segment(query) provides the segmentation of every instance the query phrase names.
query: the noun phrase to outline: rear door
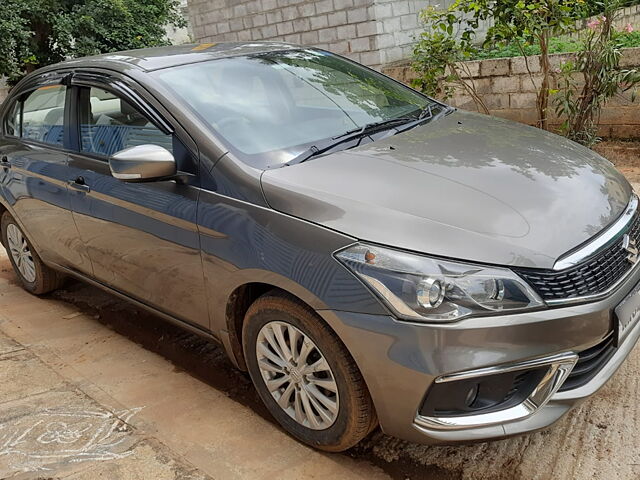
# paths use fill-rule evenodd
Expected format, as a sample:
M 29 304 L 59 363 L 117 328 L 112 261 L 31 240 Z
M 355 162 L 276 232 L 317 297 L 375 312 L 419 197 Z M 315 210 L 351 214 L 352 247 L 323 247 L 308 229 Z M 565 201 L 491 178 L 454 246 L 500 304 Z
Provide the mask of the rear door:
M 67 123 L 69 108 L 68 88 L 50 75 L 40 81 L 36 80 L 17 96 L 12 96 L 4 112 L 3 131 L 0 140 L 0 187 L 4 198 L 12 212 L 39 254 L 45 262 L 57 264 L 88 275 L 92 272 L 90 260 L 80 239 L 71 212 L 67 183 L 69 179 Z
M 94 267 L 94 277 L 100 282 L 164 312 L 202 328 L 208 328 L 209 324 L 196 219 L 198 195 L 197 154 L 187 148 L 178 134 L 148 116 L 150 106 L 114 87 L 108 80 L 84 83 L 80 80 L 74 80 L 73 94 L 77 116 L 77 151 L 70 154 L 70 166 L 77 181 L 71 185 L 72 206 L 75 220 Z M 111 155 L 126 148 L 146 144 L 161 145 L 174 155 L 180 171 L 186 173 L 184 183 L 171 180 L 138 183 L 129 183 L 113 178 L 107 161 Z

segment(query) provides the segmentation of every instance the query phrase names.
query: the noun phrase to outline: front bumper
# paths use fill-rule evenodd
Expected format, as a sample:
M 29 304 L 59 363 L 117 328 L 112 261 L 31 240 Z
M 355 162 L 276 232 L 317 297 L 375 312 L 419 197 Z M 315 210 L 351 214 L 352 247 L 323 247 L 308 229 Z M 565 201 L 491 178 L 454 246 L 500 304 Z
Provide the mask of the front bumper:
M 596 302 L 513 315 L 466 319 L 452 324 L 415 324 L 397 321 L 392 316 L 366 315 L 348 312 L 322 311 L 318 312 L 340 336 L 359 366 L 374 401 L 381 427 L 385 433 L 414 442 L 443 444 L 494 439 L 537 430 L 551 425 L 571 409 L 604 385 L 630 353 L 640 336 L 640 322 L 633 328 L 601 369 L 585 384 L 575 389 L 554 393 L 533 405 L 527 404 L 528 411 L 513 411 L 508 415 L 497 412 L 487 419 L 468 419 L 452 426 L 435 422 L 418 414 L 426 393 L 436 379 L 476 370 L 502 368 L 529 362 L 548 362 L 559 359 L 562 366 L 575 361 L 576 354 L 596 345 L 615 330 L 614 309 L 640 280 L 640 269 L 636 269 L 617 290 L 608 297 Z M 556 376 L 553 392 L 557 390 L 564 378 Z

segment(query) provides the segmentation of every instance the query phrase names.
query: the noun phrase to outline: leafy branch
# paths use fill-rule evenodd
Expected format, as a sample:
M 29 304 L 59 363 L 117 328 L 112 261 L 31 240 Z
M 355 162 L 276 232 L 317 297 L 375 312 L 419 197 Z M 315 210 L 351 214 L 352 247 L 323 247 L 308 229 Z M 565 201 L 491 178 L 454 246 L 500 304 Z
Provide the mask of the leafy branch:
M 179 0 L 3 0 L 0 13 L 0 76 L 6 76 L 12 84 L 27 73 L 39 67 L 58 62 L 70 57 L 84 56 L 115 51 L 170 44 L 164 29 L 166 25 L 185 26 L 185 21 L 179 10 Z

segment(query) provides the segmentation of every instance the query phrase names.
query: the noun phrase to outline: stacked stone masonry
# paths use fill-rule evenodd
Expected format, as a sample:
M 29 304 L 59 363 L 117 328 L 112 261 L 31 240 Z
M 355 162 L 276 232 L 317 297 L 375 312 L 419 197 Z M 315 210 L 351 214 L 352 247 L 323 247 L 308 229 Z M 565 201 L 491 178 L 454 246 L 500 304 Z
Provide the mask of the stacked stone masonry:
M 482 99 L 493 115 L 532 125 L 536 123 L 536 90 L 534 83 L 539 86 L 541 78 L 539 57 L 533 57 L 528 60 L 532 77 L 528 72 L 524 57 L 511 58 L 495 59 L 466 62 L 470 77 Z M 632 101 L 632 95 L 630 91 L 619 97 L 613 98 L 604 108 L 601 115 L 599 135 L 606 138 L 640 139 L 640 100 Z M 416 74 L 409 65 L 398 65 L 384 68 L 384 73 L 402 82 L 409 84 Z M 477 107 L 470 96 L 458 92 L 447 102 L 461 109 L 477 111 Z M 640 48 L 624 49 L 621 64 L 625 67 L 640 67 Z M 570 58 L 572 54 L 558 54 L 551 56 L 552 67 L 557 67 Z M 561 121 L 552 111 L 549 116 L 552 128 L 558 128 Z
M 618 30 L 622 30 L 630 25 L 635 30 L 640 29 L 640 4 L 619 9 L 616 13 L 614 18 L 613 27 Z M 580 36 L 580 30 L 587 28 L 587 24 L 593 19 L 599 18 L 596 16 L 576 22 L 577 33 L 572 34 L 571 36 L 576 38 Z
M 195 41 L 201 42 L 277 40 L 321 48 L 343 55 L 374 68 L 409 58 L 413 48 L 413 44 L 420 32 L 419 12 L 429 5 L 448 6 L 453 0 L 223 0 L 188 0 L 189 15 Z

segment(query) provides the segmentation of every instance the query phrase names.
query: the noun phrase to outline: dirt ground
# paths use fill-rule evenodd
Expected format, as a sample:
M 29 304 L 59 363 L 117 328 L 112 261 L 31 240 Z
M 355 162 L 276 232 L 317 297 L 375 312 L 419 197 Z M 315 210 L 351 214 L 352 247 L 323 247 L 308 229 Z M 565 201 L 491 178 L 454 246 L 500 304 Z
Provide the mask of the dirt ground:
M 640 183 L 640 142 L 616 141 L 606 141 L 595 146 L 594 150 L 615 164 L 618 169 L 633 183 Z
M 596 395 L 557 424 L 543 432 L 500 441 L 455 447 L 430 447 L 404 442 L 376 432 L 359 446 L 343 454 L 323 454 L 301 445 L 284 434 L 263 408 L 246 375 L 233 369 L 221 349 L 95 288 L 71 281 L 62 290 L 43 297 L 30 296 L 18 286 L 4 250 L 0 254 L 0 479 L 82 480 L 249 479 L 448 479 L 640 479 L 640 353 L 637 348 L 609 383 Z M 609 158 L 634 181 L 640 181 L 640 157 L 611 145 L 603 145 Z

